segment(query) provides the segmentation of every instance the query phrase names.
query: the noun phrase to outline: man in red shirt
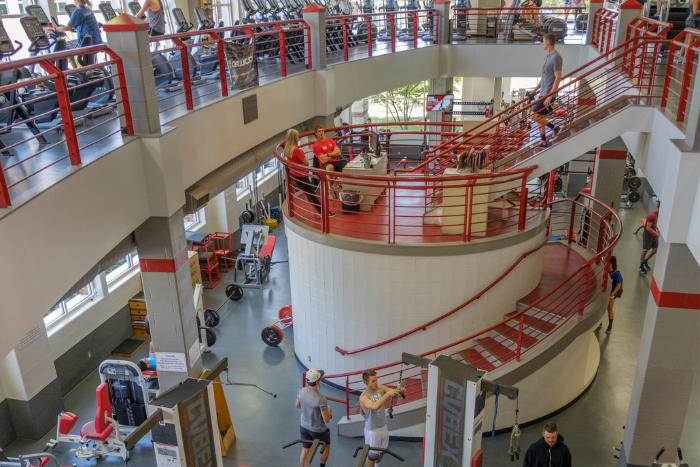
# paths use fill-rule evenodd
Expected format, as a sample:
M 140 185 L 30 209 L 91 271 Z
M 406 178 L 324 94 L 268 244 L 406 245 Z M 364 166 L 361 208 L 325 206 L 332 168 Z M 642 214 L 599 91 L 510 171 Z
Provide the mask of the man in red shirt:
M 647 216 L 643 233 L 643 248 L 640 260 L 640 265 L 638 272 L 645 274 L 651 269 L 647 261 L 652 258 L 656 254 L 658 246 L 658 240 L 660 233 L 657 227 L 657 222 L 659 210 L 659 206 L 657 205 L 656 209 Z
M 338 158 L 341 154 L 341 151 L 333 140 L 325 138 L 325 131 L 323 125 L 317 125 L 314 130 L 317 140 L 314 145 L 313 151 L 318 161 L 321 168 L 325 170 L 341 172 L 347 163 L 347 160 L 338 160 Z

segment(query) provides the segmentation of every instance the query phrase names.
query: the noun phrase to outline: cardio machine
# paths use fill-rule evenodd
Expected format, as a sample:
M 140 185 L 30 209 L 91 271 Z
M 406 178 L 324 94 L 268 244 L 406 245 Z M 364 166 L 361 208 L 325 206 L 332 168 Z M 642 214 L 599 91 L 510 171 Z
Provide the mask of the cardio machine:
M 111 4 L 107 3 L 100 3 L 99 2 L 98 7 L 104 18 L 105 22 L 108 22 L 117 17 L 117 15 L 113 8 Z
M 377 37 L 377 41 L 391 41 L 392 25 L 388 18 L 385 21 L 385 30 L 379 33 Z M 379 8 L 384 10 L 384 12 L 388 14 L 393 13 L 400 11 L 399 3 L 395 0 L 387 0 L 383 8 Z
M 18 120 L 24 123 L 35 136 L 40 145 L 49 143 L 34 122 L 29 120 L 29 116 L 25 108 L 21 103 L 17 88 L 0 94 L 0 135 L 10 133 L 14 126 L 14 122 Z M 8 35 L 1 21 L 0 24 L 0 60 L 8 59 L 14 55 L 22 49 L 22 45 L 19 41 L 15 41 L 16 49 Z M 16 69 L 0 72 L 0 86 L 4 86 L 16 83 L 22 79 L 30 77 L 31 73 L 25 68 Z M 0 140 L 0 155 L 11 156 L 12 154 L 6 147 L 4 143 Z

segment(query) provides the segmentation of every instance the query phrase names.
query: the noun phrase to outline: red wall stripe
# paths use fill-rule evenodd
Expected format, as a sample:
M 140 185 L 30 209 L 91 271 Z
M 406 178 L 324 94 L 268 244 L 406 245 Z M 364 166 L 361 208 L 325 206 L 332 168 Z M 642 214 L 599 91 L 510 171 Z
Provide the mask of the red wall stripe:
M 139 264 L 141 272 L 173 273 L 174 273 L 183 265 L 188 262 L 188 250 L 185 249 L 177 255 L 174 260 L 164 259 L 146 259 L 140 258 Z
M 603 160 L 603 159 L 624 160 L 627 158 L 627 150 L 603 150 L 599 149 L 597 153 L 597 158 Z
M 700 310 L 700 294 L 679 293 L 673 292 L 664 292 L 660 291 L 654 277 L 652 277 L 651 292 L 658 307 L 674 308 L 685 309 Z

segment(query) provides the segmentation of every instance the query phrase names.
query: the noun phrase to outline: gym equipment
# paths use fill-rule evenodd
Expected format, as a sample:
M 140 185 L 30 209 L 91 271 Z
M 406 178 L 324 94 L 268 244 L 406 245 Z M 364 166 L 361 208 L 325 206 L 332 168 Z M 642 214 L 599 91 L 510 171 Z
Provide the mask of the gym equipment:
M 655 457 L 652 467 L 688 467 L 688 464 L 683 461 L 681 448 L 679 446 L 677 449 L 678 459 L 678 463 L 660 463 L 658 460 L 665 451 L 665 447 L 662 447 Z
M 311 467 L 311 463 L 314 457 L 320 446 L 320 453 L 322 454 L 326 447 L 326 443 L 316 439 L 311 442 L 311 446 L 309 452 L 304 460 L 304 467 Z M 303 440 L 299 439 L 289 443 L 283 446 L 282 449 L 285 449 L 296 444 L 302 443 L 309 444 L 309 440 Z
M 278 313 L 279 320 L 266 326 L 262 331 L 261 336 L 263 341 L 269 346 L 276 347 L 281 343 L 284 337 L 283 330 L 293 325 L 292 316 L 292 308 L 290 304 L 281 308 Z
M 104 456 L 117 456 L 122 458 L 125 462 L 129 460 L 129 454 L 124 443 L 125 436 L 120 429 L 120 425 L 111 416 L 112 410 L 108 384 L 103 382 L 97 388 L 97 408 L 94 421 L 84 424 L 80 430 L 79 435 L 70 434 L 78 419 L 76 415 L 69 412 L 61 412 L 57 419 L 56 438 L 50 439 L 45 449 L 54 448 L 61 442 L 78 443 L 81 445 L 75 450 L 76 457 L 80 459 L 90 459 L 94 457 L 98 459 Z
M 239 301 L 243 296 L 243 289 L 236 284 L 229 284 L 226 289 L 226 295 L 230 301 Z
M 253 210 L 248 208 L 248 203 L 245 203 L 245 209 L 241 215 L 242 220 L 246 224 L 252 224 L 255 220 L 255 214 Z M 252 201 L 251 204 L 252 206 Z
M 518 396 L 518 389 L 483 379 L 485 372 L 445 355 L 441 355 L 432 360 L 403 352 L 402 363 L 427 369 L 427 409 L 424 452 L 426 453 L 424 461 L 424 467 L 436 467 L 442 465 L 480 465 L 479 460 L 484 456 L 480 449 L 486 392 L 507 396 L 511 400 L 516 400 Z M 449 438 L 442 435 L 446 432 L 450 432 Z
M 269 274 L 271 259 L 271 250 L 269 255 L 263 255 L 263 249 L 269 242 L 271 247 L 274 249 L 275 237 L 269 235 L 269 227 L 258 225 L 244 225 L 241 230 L 241 241 L 244 246 L 244 252 L 235 257 L 234 284 L 243 287 L 249 287 L 263 289 L 263 285 Z M 243 280 L 239 281 L 239 273 L 243 274 Z
M 403 363 L 401 364 L 399 380 L 396 388 L 399 392 L 405 386 L 402 382 L 403 367 Z M 396 396 L 392 397 L 390 401 L 390 406 L 387 410 L 388 415 L 389 413 L 390 419 L 393 419 L 393 403 Z M 400 395 L 405 399 L 405 393 Z
M 117 17 L 117 15 L 112 6 L 110 3 L 100 3 L 99 2 L 98 7 L 104 18 L 105 22 L 108 22 L 113 19 Z
M 0 449 L 0 467 L 61 467 L 54 455 L 49 453 L 21 455 L 16 458 L 7 457 L 4 453 L 2 449 Z
M 206 324 L 207 320 L 206 316 L 208 316 L 211 321 L 218 323 L 219 322 L 215 319 L 219 317 L 217 312 L 209 313 L 205 316 L 203 305 L 203 286 L 200 284 L 196 284 L 194 292 L 194 301 L 196 317 L 196 321 L 199 331 L 200 353 L 206 353 L 210 352 L 209 347 L 214 346 L 217 340 L 217 336 L 213 329 Z M 202 326 L 203 321 L 206 325 Z
M 141 6 L 139 2 L 135 1 L 132 1 L 128 3 L 129 11 L 130 9 L 132 16 L 136 16 L 140 10 Z
M 453 12 L 455 20 L 455 25 L 453 33 L 453 41 L 462 41 L 467 39 L 468 35 L 467 31 L 471 29 L 468 21 L 468 17 L 466 13 L 460 11 L 459 13 Z M 453 8 L 471 8 L 471 4 L 470 0 L 458 0 L 453 6 Z
M 353 455 L 353 458 L 357 457 L 358 451 L 363 450 L 358 461 L 358 466 L 364 466 L 365 464 L 370 450 L 385 453 L 383 454 L 388 454 L 400 461 L 404 463 L 404 458 L 394 453 L 388 449 L 368 446 L 370 445 L 365 444 L 365 445 L 357 447 Z
M 391 28 L 392 26 L 388 19 L 385 22 L 385 26 L 384 30 L 380 32 L 377 36 L 377 41 L 391 41 Z M 384 7 L 380 8 L 380 10 L 384 10 L 385 13 L 392 13 L 399 12 L 400 8 L 396 0 L 387 0 Z
M 146 405 L 151 398 L 159 396 L 159 389 L 157 385 L 157 372 L 153 370 L 146 370 L 142 372 L 136 363 L 124 360 L 110 360 L 102 361 L 98 368 L 101 382 L 107 384 L 109 388 L 109 397 L 112 409 L 112 417 L 123 427 L 134 427 L 139 426 L 147 418 Z

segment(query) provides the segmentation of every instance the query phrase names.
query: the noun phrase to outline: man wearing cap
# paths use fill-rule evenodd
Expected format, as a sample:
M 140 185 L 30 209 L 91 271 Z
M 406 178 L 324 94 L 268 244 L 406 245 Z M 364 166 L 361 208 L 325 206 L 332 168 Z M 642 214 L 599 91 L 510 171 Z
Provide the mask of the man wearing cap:
M 312 441 L 316 439 L 326 443 L 326 447 L 321 456 L 321 467 L 325 467 L 326 462 L 329 456 L 330 449 L 330 431 L 326 424 L 331 420 L 332 407 L 329 406 L 325 397 L 319 391 L 319 387 L 321 379 L 324 374 L 324 370 L 311 369 L 306 373 L 307 386 L 301 389 L 298 393 L 296 401 L 296 407 L 301 409 L 301 422 L 300 431 L 302 439 Z M 300 459 L 300 466 L 304 467 L 304 462 L 308 454 L 311 447 L 311 443 L 304 443 Z

